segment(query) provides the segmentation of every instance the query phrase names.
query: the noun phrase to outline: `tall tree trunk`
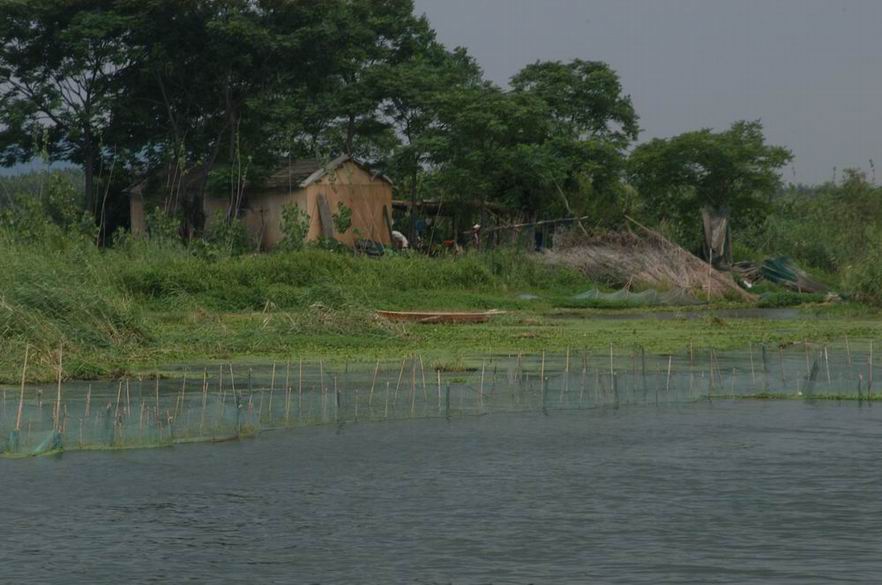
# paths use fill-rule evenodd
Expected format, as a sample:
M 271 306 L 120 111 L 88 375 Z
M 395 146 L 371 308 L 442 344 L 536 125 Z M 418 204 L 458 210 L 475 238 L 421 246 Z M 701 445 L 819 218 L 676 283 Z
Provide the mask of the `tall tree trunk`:
M 95 214 L 95 188 L 94 183 L 95 161 L 95 154 L 92 142 L 91 133 L 87 131 L 84 138 L 85 161 L 83 170 L 84 174 L 85 206 L 87 211 L 94 216 Z
M 416 237 L 417 233 L 416 226 L 416 211 L 418 188 L 417 184 L 418 178 L 418 168 L 415 166 L 412 172 L 411 181 L 411 190 L 410 225 L 410 240 L 411 246 L 416 246 Z
M 353 155 L 353 149 L 355 129 L 355 115 L 350 114 L 348 119 L 347 128 L 346 144 L 345 145 L 346 153 L 349 157 Z

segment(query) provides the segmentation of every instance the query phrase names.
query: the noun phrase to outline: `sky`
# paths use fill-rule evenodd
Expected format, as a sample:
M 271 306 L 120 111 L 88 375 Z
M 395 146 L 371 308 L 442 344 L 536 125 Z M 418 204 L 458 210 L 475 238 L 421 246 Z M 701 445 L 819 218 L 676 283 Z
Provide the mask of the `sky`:
M 786 181 L 816 183 L 842 176 L 842 168 L 859 167 L 871 176 L 870 159 L 882 166 L 882 33 L 882 0 L 415 0 L 417 12 L 427 14 L 441 41 L 450 47 L 465 46 L 483 67 L 486 77 L 502 85 L 524 65 L 540 60 L 569 60 L 575 58 L 608 62 L 620 75 L 625 92 L 630 94 L 641 119 L 641 141 L 702 128 L 725 129 L 736 120 L 762 120 L 769 143 L 790 147 L 796 159 L 782 174 Z

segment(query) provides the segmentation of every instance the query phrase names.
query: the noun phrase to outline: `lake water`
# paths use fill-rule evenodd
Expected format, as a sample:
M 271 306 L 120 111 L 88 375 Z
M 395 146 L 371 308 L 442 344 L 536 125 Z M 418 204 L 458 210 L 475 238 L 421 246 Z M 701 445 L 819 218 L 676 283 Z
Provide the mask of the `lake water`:
M 54 457 L 0 461 L 0 583 L 418 583 L 422 584 L 691 583 L 877 583 L 882 573 L 882 468 L 879 455 L 882 438 L 882 407 L 829 402 L 702 402 L 692 404 L 478 417 L 344 425 L 263 434 L 255 440 L 138 451 L 68 453 Z

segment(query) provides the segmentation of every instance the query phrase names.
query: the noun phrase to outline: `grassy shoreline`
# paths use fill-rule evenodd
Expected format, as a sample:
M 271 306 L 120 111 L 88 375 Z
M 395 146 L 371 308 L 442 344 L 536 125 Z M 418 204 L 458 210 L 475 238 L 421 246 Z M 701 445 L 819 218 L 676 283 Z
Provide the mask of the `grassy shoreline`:
M 26 345 L 31 348 L 28 381 L 49 382 L 57 376 L 57 349 L 64 346 L 64 375 L 68 378 L 103 378 L 157 371 L 172 364 L 278 360 L 321 357 L 333 361 L 366 361 L 418 353 L 440 361 L 491 351 L 513 353 L 561 352 L 568 348 L 594 350 L 640 346 L 653 353 L 680 352 L 691 344 L 723 350 L 744 348 L 750 343 L 838 342 L 847 336 L 856 340 L 882 336 L 878 312 L 859 305 L 820 306 L 801 309 L 793 320 L 729 319 L 718 310 L 745 306 L 728 304 L 682 309 L 594 309 L 572 301 L 573 296 L 596 286 L 574 271 L 549 266 L 536 255 L 508 251 L 443 258 L 391 256 L 379 259 L 349 256 L 321 250 L 224 258 L 200 257 L 185 249 L 135 242 L 124 248 L 100 251 L 90 244 L 76 245 L 66 242 L 56 248 L 9 243 L 0 250 L 0 260 L 10 275 L 0 283 L 0 383 L 13 384 L 19 380 Z M 467 325 L 393 324 L 376 317 L 375 309 L 483 310 L 493 308 L 509 312 L 487 324 Z M 694 318 L 677 316 L 687 310 Z M 656 312 L 671 318 L 656 319 Z
M 591 351 L 604 351 L 611 345 L 621 349 L 640 347 L 653 354 L 684 353 L 691 344 L 698 348 L 713 348 L 720 351 L 745 349 L 750 342 L 783 345 L 804 342 L 839 344 L 847 337 L 854 342 L 882 337 L 882 322 L 873 318 L 840 317 L 828 308 L 803 309 L 795 320 L 769 321 L 758 319 L 727 319 L 714 316 L 717 310 L 709 308 L 706 317 L 657 320 L 652 311 L 568 310 L 566 318 L 558 318 L 555 311 L 516 311 L 484 325 L 409 325 L 375 324 L 373 330 L 363 326 L 344 333 L 338 330 L 324 334 L 297 331 L 290 323 L 303 316 L 285 312 L 216 314 L 201 311 L 154 313 L 145 318 L 151 328 L 151 339 L 144 343 L 87 349 L 65 348 L 64 375 L 71 378 L 105 378 L 157 371 L 175 364 L 198 364 L 283 361 L 295 358 L 358 362 L 395 358 L 417 353 L 435 362 L 448 362 L 483 353 L 561 353 L 569 348 Z M 56 377 L 55 358 L 51 350 L 36 348 L 31 353 L 28 380 L 35 382 L 50 382 Z M 19 380 L 23 350 L 21 354 L 5 353 L 0 366 L 0 383 L 12 384 Z

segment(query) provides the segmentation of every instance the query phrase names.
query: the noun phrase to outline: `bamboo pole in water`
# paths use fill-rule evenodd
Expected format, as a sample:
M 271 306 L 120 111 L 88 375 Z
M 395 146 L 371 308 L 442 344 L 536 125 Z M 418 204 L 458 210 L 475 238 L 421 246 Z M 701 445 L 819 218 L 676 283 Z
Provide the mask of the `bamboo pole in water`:
M 369 417 L 372 413 L 372 400 L 374 392 L 376 380 L 379 372 L 380 361 L 381 360 L 377 359 L 374 371 L 372 378 L 369 394 L 368 406 L 369 410 Z
M 302 421 L 303 415 L 303 403 L 302 399 L 303 393 L 302 394 L 303 382 L 303 360 L 302 355 L 299 359 L 299 371 L 298 394 L 298 415 Z
M 180 401 L 180 414 L 183 415 L 184 410 L 185 406 L 186 390 L 187 381 L 188 377 L 188 369 L 185 368 L 183 378 L 179 401 Z M 178 410 L 177 407 L 174 414 L 176 419 L 178 416 Z M 127 397 L 128 395 L 128 380 L 127 382 Z
M 824 355 L 826 372 L 828 385 L 832 383 L 829 365 L 828 349 L 825 345 L 824 350 Z
M 441 370 L 439 367 L 436 371 L 437 379 L 437 392 L 438 404 L 439 414 L 441 411 L 442 406 L 441 403 Z
M 811 370 L 810 364 L 809 351 L 809 346 L 808 341 L 804 339 L 803 346 L 804 344 L 804 353 L 806 368 L 806 374 L 809 374 Z
M 276 374 L 276 362 L 272 361 L 271 378 L 271 386 L 268 401 L 269 423 L 272 426 L 273 418 L 273 403 Z M 285 384 L 287 389 L 288 382 L 289 370 L 290 363 L 286 361 L 286 380 Z
M 125 379 L 126 391 L 126 416 L 129 417 L 131 416 L 131 401 L 130 382 L 128 378 Z
M 218 382 L 219 386 L 218 391 L 218 412 L 217 416 L 218 426 L 222 420 L 223 415 L 225 406 L 225 398 L 226 390 L 223 384 L 223 374 L 224 370 L 221 364 L 219 371 L 219 378 Z
M 91 400 L 92 386 L 90 383 L 87 390 L 87 393 L 84 414 L 84 418 L 88 418 L 90 415 Z
M 208 389 L 207 368 L 204 368 L 203 374 L 202 397 L 202 405 L 200 423 L 200 435 L 202 434 L 204 427 L 207 402 Z
M 257 419 L 257 424 L 261 426 L 263 419 L 264 394 L 265 394 L 262 390 L 260 393 L 260 399 L 258 404 Z
M 762 348 L 761 354 L 762 358 L 763 372 L 763 392 L 768 392 L 769 388 L 769 367 L 768 362 L 767 349 L 766 344 L 762 344 L 761 348 Z
M 411 416 L 414 416 L 415 412 L 415 406 L 416 384 L 416 361 L 412 356 L 411 363 L 412 367 L 411 386 Z
M 565 360 L 564 381 L 561 387 L 561 391 L 559 399 L 559 404 L 561 408 L 563 407 L 564 399 L 569 390 L 569 383 L 570 361 L 570 348 L 568 346 L 565 353 Z
M 751 372 L 751 382 L 755 387 L 756 382 L 754 362 L 753 357 L 752 346 L 752 342 L 749 342 L 749 352 Z
M 16 422 L 16 432 L 19 432 L 21 428 L 21 423 L 23 412 L 24 395 L 29 354 L 29 345 L 26 346 L 21 378 L 20 392 L 20 396 L 17 413 Z
M 290 364 L 291 366 L 290 359 L 286 361 L 286 371 L 285 394 L 285 420 L 286 426 L 289 422 L 290 417 L 291 397 L 292 389 L 289 378 L 290 372 Z M 270 415 L 272 418 L 272 413 Z
M 483 411 L 483 402 L 484 388 L 485 372 L 486 362 L 482 359 L 482 366 L 478 399 L 479 397 L 479 413 Z
M 340 395 L 338 389 L 337 381 L 337 377 L 335 374 L 333 377 L 334 401 L 335 406 L 334 415 L 335 423 L 339 423 L 339 415 Z
M 781 369 L 782 383 L 782 392 L 786 392 L 786 379 L 785 364 L 784 359 L 783 348 L 779 347 L 779 356 Z
M 611 378 L 611 381 L 615 374 L 614 369 L 613 343 L 609 344 L 610 353 L 609 351 L 610 359 L 610 380 Z
M 59 345 L 57 376 L 57 394 L 54 415 L 54 422 L 56 427 L 56 431 L 61 432 L 61 425 L 60 421 L 61 411 L 62 389 L 63 361 L 63 343 Z
M 324 382 L 324 373 L 323 362 L 324 361 L 320 360 L 320 394 L 321 398 L 320 407 L 320 414 L 322 422 L 325 422 L 327 418 L 327 403 L 326 388 Z
M 848 336 L 849 335 L 845 335 L 845 341 L 846 349 L 847 353 L 848 365 L 851 366 L 853 365 Z
M 421 372 L 422 387 L 424 398 L 424 403 L 428 404 L 428 399 L 426 379 L 424 366 L 423 361 L 421 354 L 419 356 L 420 373 Z
M 393 398 L 393 406 L 397 403 L 397 399 L 401 381 L 402 379 L 405 366 L 406 358 L 402 360 L 398 380 L 396 384 L 395 390 Z
M 120 406 L 122 387 L 122 381 L 120 381 L 118 385 L 118 390 L 116 402 L 116 406 L 114 416 L 114 420 L 113 424 L 116 429 L 122 430 L 122 423 L 120 415 Z M 115 431 L 114 436 L 115 439 L 120 436 Z
M 666 382 L 666 395 L 669 395 L 670 391 L 670 386 L 672 370 L 672 355 L 669 355 Z
M 581 372 L 580 386 L 579 407 L 582 408 L 583 406 L 584 393 L 586 388 L 587 378 L 587 360 L 585 351 L 583 349 L 581 356 L 582 365 Z
M 545 372 L 545 352 L 543 349 L 541 356 L 540 377 L 541 410 L 542 408 L 543 413 L 547 414 L 546 407 L 546 395 Z

